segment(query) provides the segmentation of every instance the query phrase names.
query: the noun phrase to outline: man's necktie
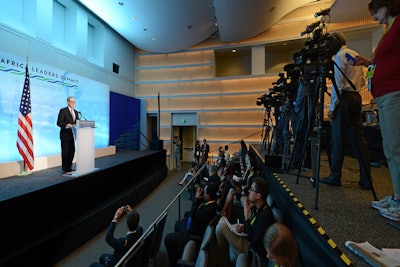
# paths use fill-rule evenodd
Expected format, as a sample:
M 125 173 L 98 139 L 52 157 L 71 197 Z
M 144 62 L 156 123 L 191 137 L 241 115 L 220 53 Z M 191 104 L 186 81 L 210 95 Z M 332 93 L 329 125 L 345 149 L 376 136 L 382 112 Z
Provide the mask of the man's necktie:
M 75 122 L 75 113 L 73 109 L 70 109 L 71 114 L 74 122 Z

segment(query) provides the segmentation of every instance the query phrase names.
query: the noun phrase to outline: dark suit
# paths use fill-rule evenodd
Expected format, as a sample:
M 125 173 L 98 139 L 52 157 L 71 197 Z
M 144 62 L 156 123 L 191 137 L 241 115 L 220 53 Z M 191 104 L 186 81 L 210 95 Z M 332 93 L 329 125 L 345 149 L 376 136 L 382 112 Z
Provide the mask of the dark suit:
M 209 144 L 205 144 L 203 143 L 201 147 L 201 150 L 203 159 L 208 159 L 208 155 L 210 150 L 210 148 Z
M 116 222 L 111 222 L 106 237 L 106 241 L 114 250 L 113 254 L 102 254 L 100 258 L 100 263 L 93 263 L 89 266 L 92 267 L 115 266 L 118 262 L 126 253 L 136 242 L 140 238 L 143 233 L 143 227 L 138 226 L 136 230 L 128 233 L 125 237 L 117 238 L 114 237 L 114 233 L 116 226 Z
M 75 151 L 74 137 L 72 128 L 66 128 L 66 124 L 75 124 L 78 117 L 78 111 L 74 110 L 75 116 L 75 120 L 74 120 L 70 111 L 68 107 L 66 107 L 62 109 L 61 108 L 58 115 L 57 124 L 60 128 L 61 151 L 62 163 L 62 172 L 72 172 L 72 163 Z

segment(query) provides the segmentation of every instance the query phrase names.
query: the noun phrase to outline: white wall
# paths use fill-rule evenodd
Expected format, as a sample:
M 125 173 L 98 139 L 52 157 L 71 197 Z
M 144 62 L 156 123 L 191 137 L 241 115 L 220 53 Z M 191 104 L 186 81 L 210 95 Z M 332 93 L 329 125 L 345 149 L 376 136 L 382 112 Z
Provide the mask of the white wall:
M 27 1 L 15 0 L 3 3 L 0 12 L 0 37 L 1 41 L 0 50 L 23 57 L 27 56 L 34 61 L 72 72 L 77 74 L 109 85 L 111 91 L 130 96 L 134 96 L 134 47 L 105 24 L 87 12 L 85 8 L 71 1 L 65 1 L 68 6 L 69 12 L 65 12 L 66 22 L 74 21 L 73 28 L 64 32 L 65 38 L 65 44 L 53 34 L 57 25 L 53 25 L 53 16 L 52 12 L 53 0 L 33 0 Z M 88 23 L 95 26 L 98 31 L 93 41 L 96 58 L 87 54 L 87 31 Z M 120 68 L 119 74 L 113 73 L 113 63 L 119 64 Z M 98 52 L 98 47 L 103 48 Z M 29 3 L 29 7 L 23 5 Z M 31 9 L 30 13 L 25 9 Z

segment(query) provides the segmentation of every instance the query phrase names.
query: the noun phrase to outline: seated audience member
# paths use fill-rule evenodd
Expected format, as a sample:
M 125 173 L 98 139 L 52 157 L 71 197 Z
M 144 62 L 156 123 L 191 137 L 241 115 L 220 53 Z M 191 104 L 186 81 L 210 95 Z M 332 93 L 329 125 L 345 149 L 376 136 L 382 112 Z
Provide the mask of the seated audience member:
M 177 262 L 183 251 L 185 245 L 189 240 L 189 235 L 195 235 L 200 236 L 204 235 L 205 230 L 211 220 L 216 216 L 217 206 L 216 200 L 217 196 L 217 190 L 218 188 L 216 184 L 211 183 L 204 186 L 204 195 L 202 187 L 197 187 L 196 192 L 195 199 L 193 200 L 191 210 L 185 218 L 175 223 L 175 232 L 167 234 L 164 240 L 168 256 L 170 266 L 177 266 Z
M 182 186 L 186 184 L 196 173 L 198 169 L 197 166 L 196 162 L 192 162 L 191 165 L 191 167 L 182 179 L 182 180 L 178 182 L 178 185 Z
M 208 170 L 208 176 L 209 177 L 205 178 L 207 184 L 215 183 L 219 189 L 220 183 L 221 185 L 221 180 L 217 172 L 218 170 L 217 166 L 213 164 L 213 165 L 210 166 Z
M 122 257 L 136 242 L 141 236 L 143 232 L 143 228 L 139 226 L 140 214 L 136 211 L 132 210 L 132 209 L 129 205 L 118 208 L 110 225 L 108 231 L 106 235 L 106 241 L 114 250 L 114 254 L 102 254 L 99 259 L 99 263 L 96 262 L 91 264 L 90 267 L 94 267 L 115 266 Z M 122 216 L 124 212 L 127 213 L 126 224 L 127 224 L 128 232 L 125 237 L 115 238 L 114 233 L 118 219 Z
M 294 267 L 298 267 L 303 266 L 300 260 L 298 247 L 293 235 L 287 226 L 281 223 L 275 223 L 268 228 L 264 238 L 264 244 L 267 254 L 267 258 L 269 259 L 268 266 Z
M 257 176 L 257 163 L 254 158 L 250 162 L 249 166 L 245 173 L 243 177 L 240 177 L 233 174 L 232 179 L 227 182 L 227 185 L 224 190 L 227 190 L 227 192 L 224 205 L 221 211 L 222 215 L 226 216 L 231 221 L 231 211 L 234 200 L 242 201 L 243 196 L 248 195 L 249 189 L 253 182 L 255 177 Z M 232 218 L 235 219 L 237 218 Z
M 263 243 L 263 237 L 268 227 L 275 222 L 272 210 L 267 204 L 266 201 L 268 193 L 268 186 L 266 181 L 260 177 L 256 177 L 249 190 L 249 195 L 244 197 L 243 208 L 244 222 L 231 225 L 230 224 L 226 217 L 221 217 L 216 227 L 216 234 L 217 246 L 222 260 L 228 259 L 233 263 L 235 262 L 238 255 L 242 253 L 247 254 L 249 248 L 253 250 L 260 258 L 265 260 L 266 264 L 266 252 Z M 232 229 L 236 229 L 236 234 Z

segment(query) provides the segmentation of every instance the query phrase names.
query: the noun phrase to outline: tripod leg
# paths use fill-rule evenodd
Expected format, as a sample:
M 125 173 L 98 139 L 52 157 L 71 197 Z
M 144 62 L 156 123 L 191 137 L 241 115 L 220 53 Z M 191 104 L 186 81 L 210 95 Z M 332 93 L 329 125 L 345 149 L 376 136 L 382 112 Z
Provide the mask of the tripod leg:
M 283 130 L 284 144 L 282 162 L 282 169 L 283 171 L 287 171 L 288 167 L 288 161 L 290 145 L 290 138 L 289 125 L 290 109 L 286 108 L 285 107 L 284 120 L 284 126 Z

